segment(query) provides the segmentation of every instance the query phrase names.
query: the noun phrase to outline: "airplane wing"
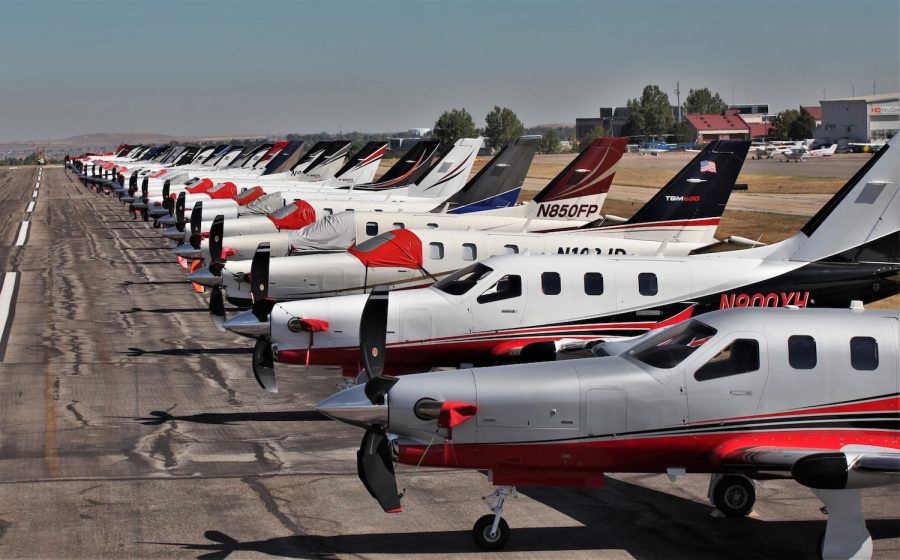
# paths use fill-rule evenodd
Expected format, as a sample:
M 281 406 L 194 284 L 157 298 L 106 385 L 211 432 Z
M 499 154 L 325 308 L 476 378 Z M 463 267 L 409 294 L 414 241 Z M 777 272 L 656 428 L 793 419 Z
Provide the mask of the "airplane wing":
M 848 446 L 842 449 L 782 448 L 771 446 L 748 446 L 735 448 L 720 454 L 718 458 L 721 466 L 728 469 L 759 472 L 761 471 L 790 473 L 799 483 L 815 488 L 839 488 L 848 486 L 848 482 L 855 487 L 859 487 L 859 477 L 870 478 L 862 485 L 867 486 L 890 483 L 889 477 L 900 477 L 900 450 L 880 447 L 864 447 Z M 872 479 L 879 479 L 883 481 L 872 485 Z

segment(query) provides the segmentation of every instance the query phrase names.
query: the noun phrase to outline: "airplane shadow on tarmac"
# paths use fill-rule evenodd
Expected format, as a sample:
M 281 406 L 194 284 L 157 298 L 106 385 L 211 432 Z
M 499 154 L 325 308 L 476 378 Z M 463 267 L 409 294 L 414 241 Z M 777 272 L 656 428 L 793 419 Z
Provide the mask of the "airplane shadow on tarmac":
M 151 411 L 148 417 L 136 418 L 142 425 L 160 425 L 166 422 L 171 421 L 218 425 L 233 425 L 245 422 L 300 422 L 333 421 L 316 410 L 303 410 L 301 411 L 250 412 L 224 413 L 202 413 L 190 415 L 173 415 L 164 411 Z
M 134 307 L 130 310 L 124 310 L 120 311 L 120 314 L 147 313 L 169 314 L 170 313 L 209 313 L 208 308 L 169 308 L 145 309 L 137 307 Z
M 217 349 L 201 348 L 174 348 L 158 350 L 146 350 L 135 347 L 129 347 L 127 352 L 118 352 L 130 357 L 139 357 L 145 355 L 187 356 L 206 355 L 225 355 L 252 354 L 253 347 L 243 348 L 221 348 Z
M 512 536 L 504 552 L 540 552 L 606 550 L 621 550 L 638 559 L 772 558 L 776 557 L 817 558 L 816 543 L 825 526 L 824 520 L 781 521 L 762 521 L 754 518 L 722 519 L 710 517 L 711 506 L 613 479 L 608 479 L 604 489 L 566 490 L 539 488 L 522 489 L 522 493 L 571 517 L 584 525 L 564 527 L 512 528 Z M 301 535 L 242 542 L 218 530 L 209 530 L 203 534 L 210 543 L 142 543 L 179 547 L 183 550 L 204 552 L 196 558 L 206 560 L 223 559 L 236 552 L 255 552 L 290 558 L 323 558 L 360 554 L 391 554 L 468 553 L 479 552 L 468 531 L 395 532 L 330 536 Z M 900 519 L 877 519 L 866 522 L 873 540 L 900 537 Z M 514 499 L 506 507 L 515 508 Z M 480 514 L 473 513 L 472 523 Z

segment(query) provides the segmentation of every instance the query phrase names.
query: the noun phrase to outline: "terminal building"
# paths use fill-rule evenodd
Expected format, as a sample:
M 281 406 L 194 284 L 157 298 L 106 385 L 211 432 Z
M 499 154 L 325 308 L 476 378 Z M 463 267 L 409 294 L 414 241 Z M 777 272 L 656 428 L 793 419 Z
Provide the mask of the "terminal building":
M 891 137 L 900 130 L 900 92 L 860 96 L 826 100 L 821 101 L 821 125 L 815 131 L 814 136 L 817 143 L 864 143 L 873 140 L 881 140 Z

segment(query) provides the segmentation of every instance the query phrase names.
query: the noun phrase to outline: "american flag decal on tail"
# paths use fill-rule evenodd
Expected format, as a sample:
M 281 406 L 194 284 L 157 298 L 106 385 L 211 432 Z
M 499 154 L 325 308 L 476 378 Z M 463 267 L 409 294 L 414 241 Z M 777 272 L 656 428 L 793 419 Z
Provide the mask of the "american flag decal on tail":
M 716 166 L 714 161 L 708 160 L 704 160 L 700 162 L 700 173 L 711 173 L 716 174 Z

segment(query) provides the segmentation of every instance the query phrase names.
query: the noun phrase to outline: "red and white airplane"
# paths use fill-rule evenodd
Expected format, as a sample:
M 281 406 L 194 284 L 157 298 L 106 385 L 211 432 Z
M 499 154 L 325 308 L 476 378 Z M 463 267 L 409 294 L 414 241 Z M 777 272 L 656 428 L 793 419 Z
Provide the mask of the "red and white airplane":
M 366 429 L 357 457 L 358 476 L 386 513 L 402 512 L 392 461 L 408 465 L 485 470 L 497 490 L 485 499 L 492 512 L 476 521 L 472 533 L 476 544 L 491 551 L 505 546 L 511 529 L 502 517 L 506 498 L 514 494 L 516 485 L 555 487 L 601 487 L 606 473 L 666 473 L 672 478 L 689 473 L 710 473 L 709 495 L 713 506 L 729 517 L 749 514 L 755 502 L 754 479 L 791 478 L 811 489 L 827 508 L 828 519 L 819 552 L 825 558 L 871 558 L 873 544 L 865 525 L 860 489 L 897 483 L 900 472 L 900 392 L 900 313 L 894 311 L 767 309 L 731 309 L 714 312 L 625 342 L 600 344 L 594 358 L 419 374 L 395 378 L 381 373 L 393 350 L 385 346 L 384 327 L 389 328 L 386 294 L 373 294 L 365 313 L 361 356 L 369 381 L 336 394 L 317 405 L 320 413 Z M 778 557 L 776 542 L 770 552 Z

